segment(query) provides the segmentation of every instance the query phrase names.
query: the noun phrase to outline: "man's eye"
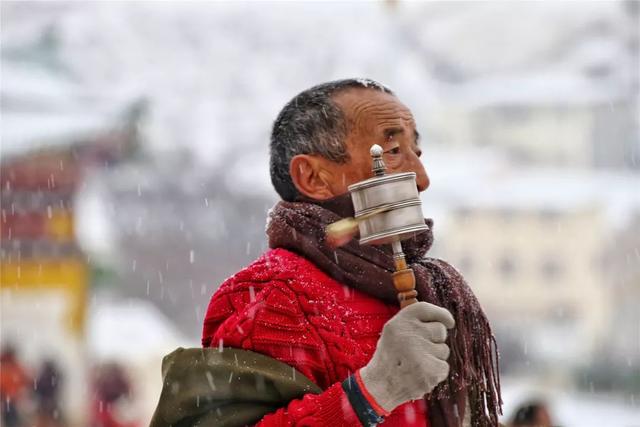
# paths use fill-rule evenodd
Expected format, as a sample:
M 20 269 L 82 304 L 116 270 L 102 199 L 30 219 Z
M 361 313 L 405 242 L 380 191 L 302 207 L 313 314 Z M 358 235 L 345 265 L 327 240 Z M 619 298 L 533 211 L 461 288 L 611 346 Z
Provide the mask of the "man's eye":
M 400 147 L 394 147 L 386 152 L 386 153 L 391 154 L 399 154 L 400 152 Z

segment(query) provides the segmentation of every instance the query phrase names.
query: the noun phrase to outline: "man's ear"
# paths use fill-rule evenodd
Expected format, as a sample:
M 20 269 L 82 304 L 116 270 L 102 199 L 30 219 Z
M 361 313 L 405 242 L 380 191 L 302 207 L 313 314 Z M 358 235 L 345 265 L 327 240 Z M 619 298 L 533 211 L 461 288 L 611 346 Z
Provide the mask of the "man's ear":
M 299 193 L 309 198 L 316 200 L 325 200 L 334 196 L 329 185 L 327 175 L 328 171 L 323 168 L 323 159 L 318 156 L 304 154 L 300 154 L 293 157 L 290 162 L 289 171 L 292 181 Z

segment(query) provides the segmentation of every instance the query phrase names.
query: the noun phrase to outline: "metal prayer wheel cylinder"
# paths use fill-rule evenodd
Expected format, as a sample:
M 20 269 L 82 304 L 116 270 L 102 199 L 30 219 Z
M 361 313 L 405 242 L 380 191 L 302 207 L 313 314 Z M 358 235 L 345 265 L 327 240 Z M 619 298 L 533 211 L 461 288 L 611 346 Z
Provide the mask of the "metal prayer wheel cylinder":
M 365 217 L 358 221 L 360 235 L 360 244 L 377 245 L 390 243 L 412 237 L 416 233 L 428 230 L 421 207 L 421 202 L 416 183 L 416 174 L 412 172 L 400 173 L 385 175 L 382 160 L 382 149 L 375 144 L 370 151 L 374 160 L 373 171 L 377 176 L 352 185 L 348 187 L 355 211 L 355 219 Z M 375 215 L 369 215 L 376 210 L 383 210 Z

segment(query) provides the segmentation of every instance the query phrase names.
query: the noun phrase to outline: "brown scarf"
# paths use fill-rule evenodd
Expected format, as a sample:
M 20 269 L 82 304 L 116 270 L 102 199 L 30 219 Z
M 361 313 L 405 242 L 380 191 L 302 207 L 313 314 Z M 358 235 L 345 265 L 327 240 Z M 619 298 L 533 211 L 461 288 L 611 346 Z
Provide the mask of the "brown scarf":
M 441 383 L 432 393 L 429 400 L 431 422 L 435 426 L 458 427 L 462 421 L 460 414 L 464 409 L 463 396 L 468 395 L 473 427 L 497 426 L 502 403 L 498 373 L 498 359 L 496 343 L 488 321 L 475 296 L 460 274 L 446 262 L 425 256 L 433 241 L 432 220 L 426 219 L 429 230 L 402 242 L 407 261 L 415 273 L 418 299 L 447 308 L 456 319 L 456 326 L 448 338 L 451 354 L 449 361 L 451 369 L 448 381 Z M 354 216 L 349 193 L 323 202 L 306 199 L 295 202 L 278 202 L 269 213 L 267 232 L 270 248 L 283 248 L 298 253 L 311 261 L 335 280 L 389 303 L 397 303 L 397 295 L 391 277 L 394 267 L 391 249 L 386 246 L 360 246 L 356 238 L 340 248 L 331 248 L 326 242 L 325 228 L 329 224 L 347 216 Z

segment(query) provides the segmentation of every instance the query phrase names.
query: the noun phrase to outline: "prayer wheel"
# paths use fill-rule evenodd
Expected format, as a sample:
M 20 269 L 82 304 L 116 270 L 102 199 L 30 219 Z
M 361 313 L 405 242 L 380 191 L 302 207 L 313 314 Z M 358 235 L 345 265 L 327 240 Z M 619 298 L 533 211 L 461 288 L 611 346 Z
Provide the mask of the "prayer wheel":
M 363 245 L 374 245 L 391 244 L 393 249 L 395 269 L 393 280 L 401 307 L 416 302 L 415 279 L 412 269 L 407 266 L 400 242 L 428 229 L 425 223 L 416 182 L 416 174 L 412 172 L 385 174 L 385 166 L 382 158 L 383 150 L 379 145 L 373 145 L 370 151 L 373 162 L 373 177 L 348 187 L 355 212 L 354 218 L 343 219 L 329 226 L 326 232 L 330 235 L 360 232 L 359 242 Z

